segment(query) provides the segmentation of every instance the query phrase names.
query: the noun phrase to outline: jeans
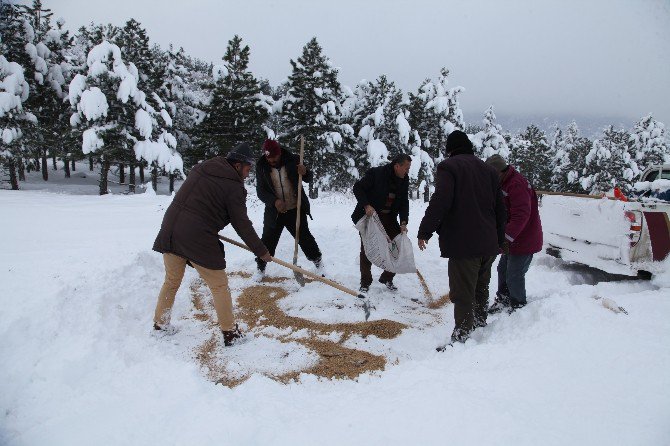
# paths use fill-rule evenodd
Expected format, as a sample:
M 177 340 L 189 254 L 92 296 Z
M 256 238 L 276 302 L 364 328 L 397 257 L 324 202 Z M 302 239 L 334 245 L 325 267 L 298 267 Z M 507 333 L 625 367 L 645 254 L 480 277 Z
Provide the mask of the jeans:
M 508 254 L 502 255 L 499 261 L 497 269 L 498 273 L 498 291 L 497 293 L 500 298 L 507 296 L 510 300 L 510 305 L 526 305 L 525 275 L 528 270 L 534 254 L 522 255 L 516 255 Z

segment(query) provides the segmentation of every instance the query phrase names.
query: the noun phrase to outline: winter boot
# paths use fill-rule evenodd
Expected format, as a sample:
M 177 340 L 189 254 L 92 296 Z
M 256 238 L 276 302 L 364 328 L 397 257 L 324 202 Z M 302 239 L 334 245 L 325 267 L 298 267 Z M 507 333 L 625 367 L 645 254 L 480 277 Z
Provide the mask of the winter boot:
M 227 331 L 223 330 L 222 331 L 223 336 L 224 340 L 224 345 L 228 347 L 232 346 L 245 336 L 240 330 L 237 324 L 235 324 L 235 329 Z
M 392 292 L 395 292 L 399 289 L 393 284 L 392 280 L 386 281 L 385 282 L 380 279 L 379 282 L 385 285 L 388 290 Z
M 154 323 L 153 327 L 154 331 L 156 334 L 167 335 L 173 335 L 178 332 L 178 328 L 170 324 L 166 324 L 160 325 L 156 323 Z
M 496 314 L 502 311 L 510 308 L 510 297 L 502 294 L 497 294 L 496 298 L 494 302 L 488 310 L 488 314 Z

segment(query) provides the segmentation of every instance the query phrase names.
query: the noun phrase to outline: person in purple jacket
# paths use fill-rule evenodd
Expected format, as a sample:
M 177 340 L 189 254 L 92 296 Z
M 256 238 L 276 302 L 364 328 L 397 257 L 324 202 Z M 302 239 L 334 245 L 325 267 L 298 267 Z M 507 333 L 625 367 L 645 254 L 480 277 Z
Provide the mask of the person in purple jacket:
M 505 242 L 502 249 L 503 253 L 498 264 L 498 289 L 495 301 L 488 311 L 490 315 L 504 310 L 513 311 L 526 305 L 527 301 L 525 283 L 525 276 L 528 270 L 534 254 L 542 250 L 543 238 L 542 229 L 538 207 L 538 199 L 535 191 L 525 177 L 508 164 L 502 156 L 496 154 L 487 159 L 486 163 L 495 168 L 499 172 L 501 187 L 507 212 L 507 222 L 505 226 Z

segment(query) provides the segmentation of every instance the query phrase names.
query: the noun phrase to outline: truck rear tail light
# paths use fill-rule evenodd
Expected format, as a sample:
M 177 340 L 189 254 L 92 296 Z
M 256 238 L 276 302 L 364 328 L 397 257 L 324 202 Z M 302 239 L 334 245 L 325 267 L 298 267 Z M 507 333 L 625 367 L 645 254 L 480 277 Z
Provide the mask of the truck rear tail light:
M 625 217 L 630 223 L 630 233 L 629 231 L 630 245 L 635 246 L 638 242 L 640 240 L 642 227 L 642 216 L 640 212 L 630 211 L 625 211 Z

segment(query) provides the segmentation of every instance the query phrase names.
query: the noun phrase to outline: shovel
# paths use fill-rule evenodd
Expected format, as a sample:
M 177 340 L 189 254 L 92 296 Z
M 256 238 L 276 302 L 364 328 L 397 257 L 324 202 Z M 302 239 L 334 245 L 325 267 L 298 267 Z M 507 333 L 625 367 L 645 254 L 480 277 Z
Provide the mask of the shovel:
M 360 294 L 353 290 L 346 288 L 338 283 L 315 274 L 301 268 L 292 264 L 273 257 L 271 257 L 272 261 L 310 278 L 323 283 L 351 295 L 360 299 L 361 299 L 366 321 L 369 319 L 371 306 L 366 295 Z M 250 248 L 241 243 L 223 236 L 219 235 L 219 239 L 249 251 L 252 252 Z
M 295 231 L 295 241 L 294 248 L 293 265 L 297 266 L 298 249 L 300 232 L 301 214 L 302 181 L 302 175 L 298 172 L 297 199 L 297 209 Z M 296 270 L 293 270 L 294 277 L 301 287 L 304 287 L 305 283 L 304 276 Z M 299 164 L 303 164 L 304 148 L 304 137 L 301 135 L 300 142 L 300 159 Z

